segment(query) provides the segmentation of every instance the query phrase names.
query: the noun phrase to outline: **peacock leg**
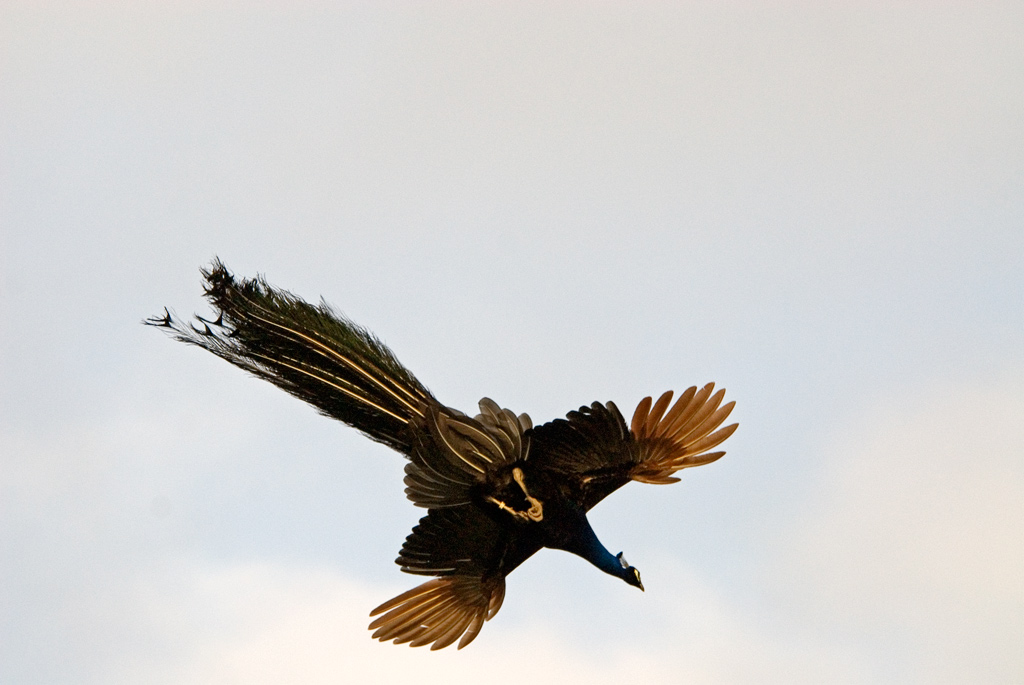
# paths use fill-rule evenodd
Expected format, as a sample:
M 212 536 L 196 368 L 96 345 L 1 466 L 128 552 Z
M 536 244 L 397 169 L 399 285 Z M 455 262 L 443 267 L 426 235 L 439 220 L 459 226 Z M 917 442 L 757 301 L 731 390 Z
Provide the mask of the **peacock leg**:
M 523 473 L 521 469 L 517 467 L 513 469 L 513 477 L 522 490 L 531 507 L 525 512 L 519 511 L 511 507 L 504 502 L 488 495 L 487 500 L 497 506 L 500 510 L 505 511 L 515 517 L 528 521 L 540 522 L 543 518 L 543 507 L 540 501 L 530 495 L 526 487 Z
M 513 468 L 513 476 L 517 483 L 523 491 L 524 495 L 531 505 L 529 510 L 525 514 L 529 519 L 538 522 L 543 519 L 543 507 L 540 501 L 530 495 L 525 484 L 524 475 L 520 467 Z

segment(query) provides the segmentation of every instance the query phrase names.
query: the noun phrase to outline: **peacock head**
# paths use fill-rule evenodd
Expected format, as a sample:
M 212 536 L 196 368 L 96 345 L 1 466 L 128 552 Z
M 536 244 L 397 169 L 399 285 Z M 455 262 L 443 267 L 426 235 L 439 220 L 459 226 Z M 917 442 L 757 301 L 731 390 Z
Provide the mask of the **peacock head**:
M 622 568 L 622 572 L 619 576 L 628 584 L 637 587 L 644 592 L 644 587 L 641 581 L 640 574 L 636 568 L 629 565 L 621 551 L 617 556 L 618 561 Z

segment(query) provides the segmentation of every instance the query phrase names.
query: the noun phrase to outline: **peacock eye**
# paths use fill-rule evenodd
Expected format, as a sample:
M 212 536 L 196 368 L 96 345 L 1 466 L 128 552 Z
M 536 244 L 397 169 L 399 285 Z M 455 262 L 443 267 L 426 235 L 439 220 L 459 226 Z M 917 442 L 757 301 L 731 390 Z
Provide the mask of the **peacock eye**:
M 629 568 L 629 565 L 625 558 L 623 553 L 621 551 L 617 556 L 618 560 L 623 568 Z

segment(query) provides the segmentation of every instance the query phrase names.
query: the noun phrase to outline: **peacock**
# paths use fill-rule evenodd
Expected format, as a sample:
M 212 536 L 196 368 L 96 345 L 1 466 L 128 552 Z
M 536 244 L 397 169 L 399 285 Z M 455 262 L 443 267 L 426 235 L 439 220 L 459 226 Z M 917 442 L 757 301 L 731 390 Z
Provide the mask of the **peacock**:
M 404 572 L 432 578 L 371 611 L 372 638 L 440 649 L 458 642 L 459 650 L 472 642 L 503 604 L 506 576 L 544 547 L 577 554 L 601 570 L 643 591 L 640 572 L 620 554 L 609 553 L 588 522 L 587 512 L 628 481 L 657 484 L 678 482 L 677 471 L 717 461 L 725 452 L 713 450 L 735 432 L 738 423 L 722 427 L 735 402 L 723 403 L 724 389 L 690 387 L 672 403 L 673 391 L 641 400 L 628 424 L 614 402 L 596 402 L 536 427 L 526 413 L 517 414 L 486 397 L 479 401 L 479 413 L 471 417 L 438 401 L 375 335 L 344 317 L 324 302 L 314 306 L 260 278 L 236 279 L 218 258 L 203 273 L 206 295 L 217 316 L 183 323 L 165 307 L 163 314 L 146 320 L 147 324 L 166 328 L 175 339 L 204 349 L 311 404 L 324 415 L 341 421 L 407 457 L 404 482 L 407 499 L 428 511 L 405 540 L 396 562 Z

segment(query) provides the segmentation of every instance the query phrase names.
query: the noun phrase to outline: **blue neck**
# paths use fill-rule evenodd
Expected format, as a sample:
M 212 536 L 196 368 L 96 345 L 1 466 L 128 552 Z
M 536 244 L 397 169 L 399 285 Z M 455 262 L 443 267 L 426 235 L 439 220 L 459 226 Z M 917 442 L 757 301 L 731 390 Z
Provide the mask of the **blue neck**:
M 617 556 L 610 553 L 596 537 L 594 539 L 594 546 L 590 554 L 585 558 L 598 568 L 603 571 L 611 575 L 622 578 L 625 570 L 621 564 Z
M 574 534 L 569 537 L 569 544 L 556 546 L 577 555 L 585 559 L 604 572 L 620 578 L 625 578 L 625 570 L 617 557 L 609 552 L 597 537 L 585 515 L 580 515 L 576 522 Z

